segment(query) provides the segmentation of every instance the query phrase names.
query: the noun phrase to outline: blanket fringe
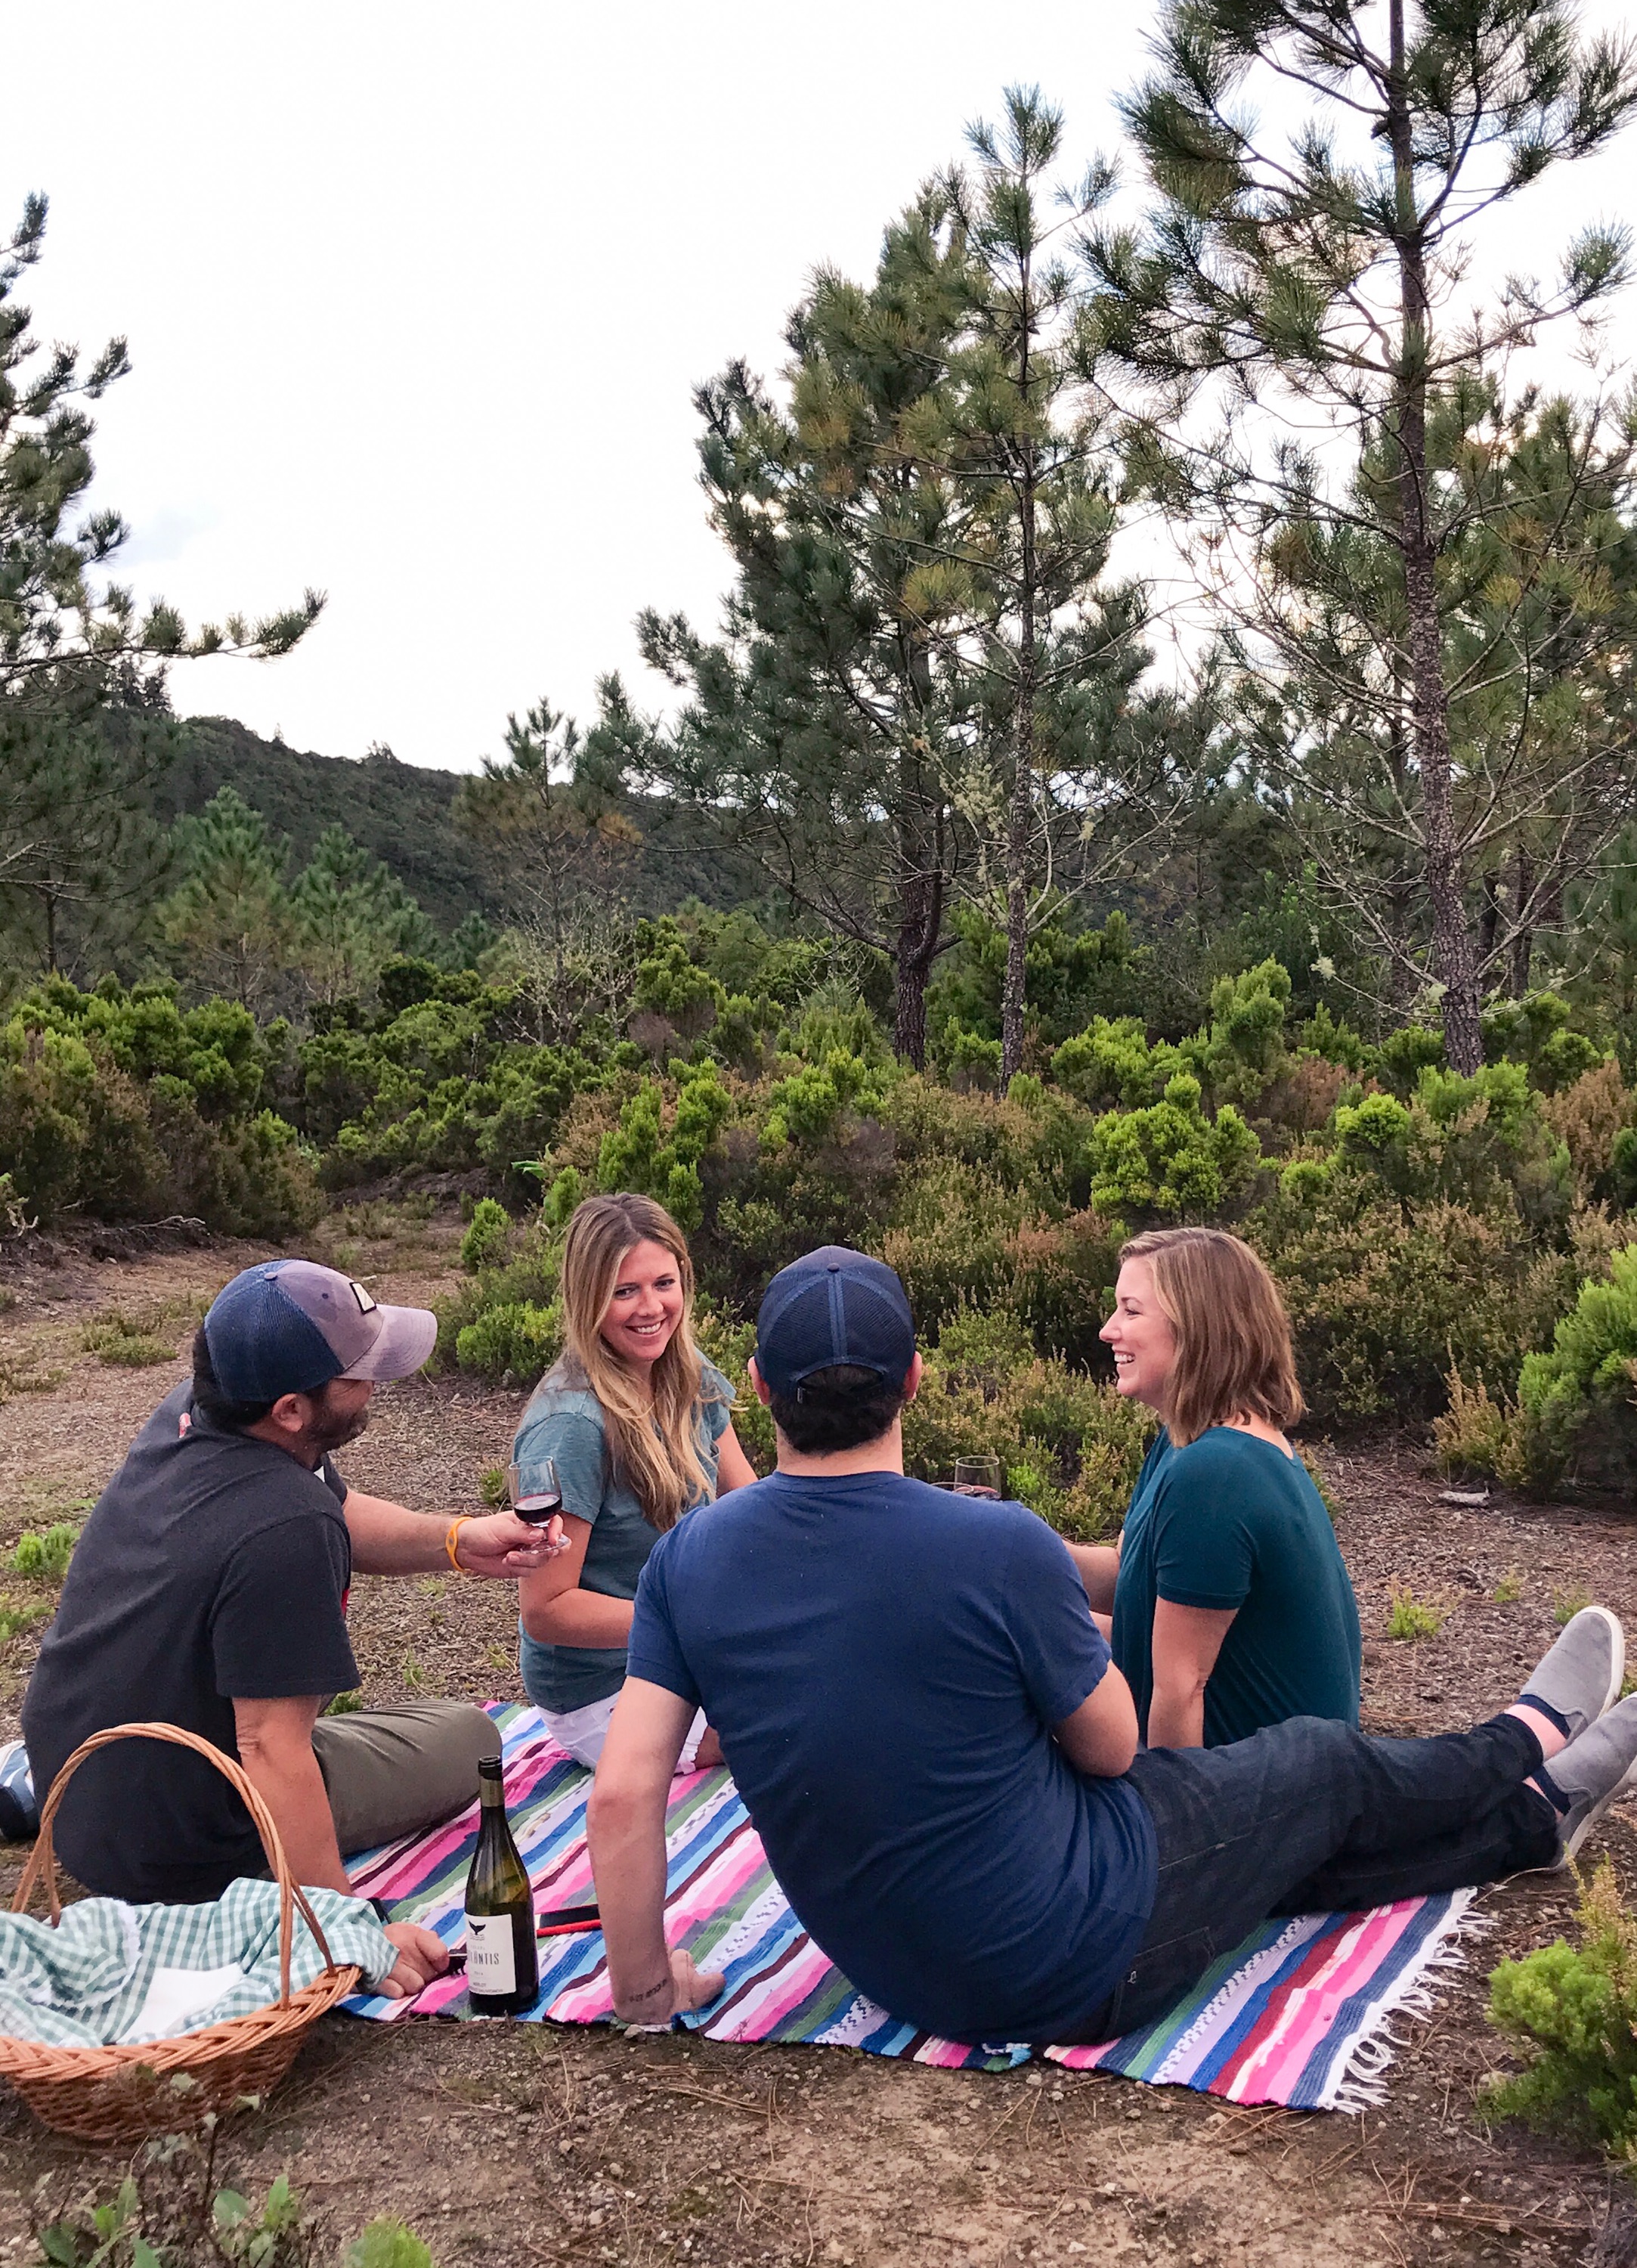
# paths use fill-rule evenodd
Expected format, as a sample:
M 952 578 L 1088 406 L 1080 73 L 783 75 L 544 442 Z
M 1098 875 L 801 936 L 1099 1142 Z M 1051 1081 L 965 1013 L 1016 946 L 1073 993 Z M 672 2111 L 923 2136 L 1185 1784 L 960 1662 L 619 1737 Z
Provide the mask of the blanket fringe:
M 1385 2073 L 1395 2063 L 1404 2043 L 1392 2029 L 1394 2017 L 1425 2019 L 1435 2014 L 1441 1971 L 1446 1976 L 1464 1967 L 1468 1941 L 1493 1931 L 1493 1919 L 1472 1910 L 1477 1891 L 1469 1889 L 1450 1894 L 1450 1906 L 1434 1935 L 1373 2009 L 1368 2025 L 1347 2044 L 1340 2064 L 1319 2095 L 1318 2107 L 1353 2115 L 1385 2105 Z

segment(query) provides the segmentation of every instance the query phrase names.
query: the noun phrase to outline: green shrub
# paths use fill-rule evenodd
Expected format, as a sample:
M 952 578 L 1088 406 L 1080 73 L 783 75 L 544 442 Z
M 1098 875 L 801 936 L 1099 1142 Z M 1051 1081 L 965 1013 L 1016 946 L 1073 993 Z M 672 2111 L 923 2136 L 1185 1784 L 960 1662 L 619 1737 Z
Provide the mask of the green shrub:
M 460 1368 L 495 1381 L 532 1385 L 560 1353 L 562 1343 L 562 1310 L 525 1301 L 504 1303 L 486 1308 L 474 1321 L 459 1329 L 456 1340 L 456 1358 Z
M 903 1413 L 906 1469 L 915 1476 L 947 1486 L 958 1456 L 988 1454 L 998 1456 L 1011 1488 L 1060 1531 L 1075 1541 L 1097 1541 L 1117 1531 L 1154 1427 L 1149 1413 L 1120 1399 L 1111 1388 L 1036 1353 L 1023 1320 L 1001 1310 L 958 1314 L 945 1325 L 936 1346 L 927 1351 L 921 1390 Z
M 1611 1256 L 1608 1280 L 1583 1283 L 1573 1308 L 1556 1326 L 1551 1351 L 1527 1354 L 1517 1376 L 1523 1449 L 1531 1476 L 1541 1487 L 1552 1487 L 1572 1464 L 1585 1476 L 1623 1481 L 1637 1471 L 1637 1409 L 1633 1408 L 1633 1388 L 1637 1377 L 1637 1244 L 1630 1244 Z
M 1217 1213 L 1247 1188 L 1261 1157 L 1259 1141 L 1233 1106 L 1224 1104 L 1212 1122 L 1200 1108 L 1201 1089 L 1198 1079 L 1179 1072 L 1167 1083 L 1162 1101 L 1149 1108 L 1105 1116 L 1093 1125 L 1088 1145 L 1091 1204 L 1104 1214 L 1203 1220 Z
M 505 1258 L 510 1240 L 511 1225 L 510 1217 L 498 1201 L 486 1197 L 478 1202 L 460 1242 L 459 1256 L 462 1267 L 470 1274 L 498 1266 Z
M 1612 1867 L 1604 1860 L 1582 1891 L 1578 1911 L 1579 1945 L 1559 1940 L 1517 1960 L 1503 1960 L 1490 1977 L 1489 2019 L 1528 2058 L 1523 2073 L 1490 2081 L 1485 2105 L 1494 2116 L 1519 2117 L 1539 2128 L 1559 2131 L 1575 2142 L 1594 2144 L 1627 2164 L 1637 2163 L 1637 1926 L 1622 1904 Z
M 1332 1155 L 1326 1160 L 1298 1159 L 1284 1168 L 1273 1192 L 1240 1226 L 1275 1277 L 1292 1320 L 1302 1383 L 1322 1416 L 1369 1417 L 1388 1408 L 1430 1414 L 1439 1409 L 1449 1370 L 1497 1390 L 1514 1383 L 1518 1348 L 1538 1343 L 1572 1292 L 1573 1268 L 1551 1245 L 1531 1230 L 1505 1191 L 1483 1211 L 1437 1199 L 1414 1204 L 1390 1192 L 1382 1176 Z

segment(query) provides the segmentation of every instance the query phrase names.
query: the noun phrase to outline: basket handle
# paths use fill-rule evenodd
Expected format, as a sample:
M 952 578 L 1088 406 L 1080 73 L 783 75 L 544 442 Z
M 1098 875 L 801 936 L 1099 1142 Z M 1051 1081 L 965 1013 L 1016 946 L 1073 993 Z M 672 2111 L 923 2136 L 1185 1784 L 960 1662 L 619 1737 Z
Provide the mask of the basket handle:
M 288 2005 L 295 1909 L 298 1909 L 331 1974 L 338 1968 L 305 1889 L 293 1878 L 272 1813 L 240 1764 L 197 1734 L 172 1724 L 158 1721 L 129 1723 L 102 1729 L 74 1749 L 55 1776 L 40 1812 L 38 1837 L 13 1898 L 11 1911 L 26 1913 L 36 1885 L 44 1881 L 53 1927 L 60 1923 L 62 1909 L 58 1891 L 53 1839 L 53 1822 L 69 1782 L 79 1764 L 96 1751 L 127 1738 L 148 1738 L 187 1748 L 205 1757 L 230 1781 L 245 1803 L 256 1827 L 280 1892 L 280 2007 Z

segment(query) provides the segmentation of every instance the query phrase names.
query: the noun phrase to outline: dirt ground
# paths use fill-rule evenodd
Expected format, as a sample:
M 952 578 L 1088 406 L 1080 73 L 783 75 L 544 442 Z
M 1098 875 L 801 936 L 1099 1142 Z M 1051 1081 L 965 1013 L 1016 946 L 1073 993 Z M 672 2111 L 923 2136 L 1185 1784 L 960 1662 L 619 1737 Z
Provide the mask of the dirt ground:
M 1034 2068 L 1007 2075 L 934 2072 L 834 2050 L 745 2049 L 600 2029 L 326 2019 L 268 2109 L 231 2129 L 223 2162 L 246 2188 L 285 2168 L 344 2240 L 378 2212 L 408 2219 L 445 2268 L 465 2262 L 890 2264 L 978 2268 L 1080 2258 L 1209 2268 L 1406 2268 L 1408 2263 L 1637 2263 L 1630 2186 L 1589 2159 L 1478 2117 L 1478 2090 L 1506 2054 L 1483 2019 L 1488 1968 L 1563 1931 L 1574 1906 L 1567 1881 L 1535 1876 L 1485 1896 L 1483 1928 L 1427 2021 L 1403 2021 L 1384 2108 L 1356 2117 L 1232 2109 L 1189 2093 Z M 1629 1521 L 1617 1507 L 1442 1503 L 1413 1440 L 1318 1444 L 1364 1620 L 1366 1726 L 1396 1733 L 1460 1727 L 1507 1700 L 1553 1634 L 1553 1613 L 1591 1594 L 1637 1619 Z M 11 1248 L 0 1263 L 0 1561 L 22 1531 L 77 1517 L 175 1377 L 202 1302 L 257 1249 L 218 1242 L 145 1251 L 108 1236 L 96 1248 Z M 356 1584 L 351 1620 L 367 1699 L 515 1692 L 515 1609 L 503 1587 L 435 1577 Z M 344 1459 L 356 1484 L 426 1510 L 479 1510 L 481 1474 L 503 1461 L 521 1396 L 420 1379 L 381 1391 L 371 1430 Z M 450 1286 L 459 1223 L 370 1204 L 334 1215 L 311 1242 L 389 1299 L 429 1302 Z M 34 2258 L 27 2202 L 40 2178 L 111 2188 L 123 2161 L 50 2136 L 9 2093 L 0 2098 L 0 2263 Z M 85 1348 L 87 1327 L 114 1314 L 179 1351 L 173 1360 L 118 1367 Z M 40 1621 L 0 1643 L 0 1728 L 12 1733 Z M 1385 1635 L 1395 1586 L 1444 1616 L 1436 1635 L 1406 1643 Z M 0 1574 L 0 1630 L 50 1610 L 48 1585 Z M 1626 1881 L 1637 1880 L 1637 1804 L 1602 1839 Z M 20 1856 L 0 1863 L 0 1892 L 11 1895 Z

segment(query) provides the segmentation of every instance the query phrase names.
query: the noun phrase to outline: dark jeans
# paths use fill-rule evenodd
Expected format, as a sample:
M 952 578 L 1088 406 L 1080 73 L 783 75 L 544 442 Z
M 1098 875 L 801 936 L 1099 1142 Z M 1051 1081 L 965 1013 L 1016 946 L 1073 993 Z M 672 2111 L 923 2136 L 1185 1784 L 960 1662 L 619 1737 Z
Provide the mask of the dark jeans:
M 1485 1882 L 1556 1862 L 1559 1844 L 1552 1809 L 1525 1782 L 1543 1761 L 1537 1738 L 1517 1718 L 1501 1715 L 1469 1733 L 1420 1740 L 1372 1739 L 1336 1720 L 1299 1717 L 1219 1749 L 1149 1749 L 1137 1756 L 1128 1776 L 1152 1815 L 1159 1852 L 1156 1900 L 1131 1972 L 1079 2034 L 1086 2042 L 1106 2040 L 1154 2021 L 1186 1994 L 1209 1966 L 1269 1917 L 1325 1911 L 1353 1911 Z

